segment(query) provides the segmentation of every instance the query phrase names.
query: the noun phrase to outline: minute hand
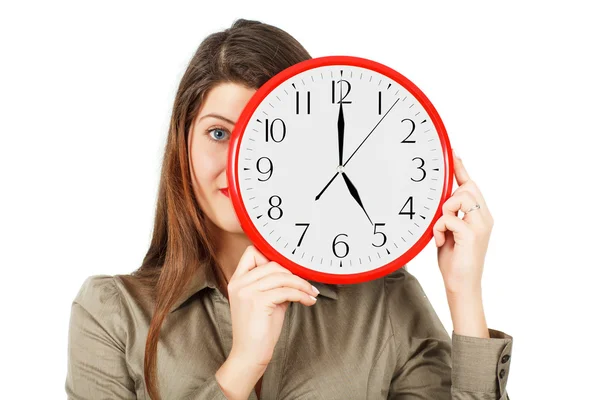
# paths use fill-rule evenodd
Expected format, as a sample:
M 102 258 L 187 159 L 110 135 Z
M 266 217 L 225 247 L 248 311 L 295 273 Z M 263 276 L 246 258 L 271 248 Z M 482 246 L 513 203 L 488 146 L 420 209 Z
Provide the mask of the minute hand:
M 368 138 L 374 131 L 392 109 L 399 100 L 398 98 L 383 116 L 374 127 L 371 131 L 360 144 L 350 156 L 342 166 L 342 167 L 346 166 L 346 165 L 358 150 Z M 327 188 L 339 174 L 339 171 L 334 174 L 334 175 L 321 191 L 316 197 L 315 200 L 318 200 L 323 193 Z

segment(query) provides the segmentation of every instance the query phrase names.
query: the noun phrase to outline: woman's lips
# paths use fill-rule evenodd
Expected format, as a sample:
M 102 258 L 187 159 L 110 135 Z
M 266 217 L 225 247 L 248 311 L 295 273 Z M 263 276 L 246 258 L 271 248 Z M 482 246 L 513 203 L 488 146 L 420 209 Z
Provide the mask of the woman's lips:
M 229 193 L 228 188 L 223 188 L 225 189 L 220 189 L 221 193 L 222 193 L 226 196 L 229 197 Z

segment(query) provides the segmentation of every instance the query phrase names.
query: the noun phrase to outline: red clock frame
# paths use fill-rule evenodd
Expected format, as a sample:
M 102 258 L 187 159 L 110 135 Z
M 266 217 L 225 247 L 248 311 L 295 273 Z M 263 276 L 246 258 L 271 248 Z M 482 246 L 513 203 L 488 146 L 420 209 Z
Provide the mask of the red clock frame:
M 349 284 L 365 282 L 382 277 L 404 266 L 418 254 L 433 237 L 432 227 L 442 214 L 443 203 L 449 198 L 452 192 L 454 169 L 450 142 L 442 120 L 433 105 L 421 90 L 413 83 L 400 73 L 385 65 L 369 59 L 353 56 L 338 55 L 314 58 L 297 63 L 280 72 L 261 86 L 248 102 L 241 114 L 231 135 L 228 153 L 228 164 L 227 173 L 230 197 L 242 228 L 258 250 L 270 260 L 276 262 L 302 278 L 319 282 L 335 284 Z M 313 270 L 302 266 L 289 259 L 271 246 L 263 237 L 254 225 L 244 205 L 240 190 L 238 171 L 238 155 L 242 139 L 248 123 L 254 112 L 263 100 L 277 87 L 282 83 L 293 76 L 311 69 L 330 65 L 343 65 L 361 67 L 375 71 L 397 82 L 409 91 L 420 103 L 428 113 L 438 133 L 441 143 L 445 166 L 443 193 L 434 217 L 425 232 L 413 246 L 401 256 L 378 268 L 364 272 L 352 274 L 332 274 Z

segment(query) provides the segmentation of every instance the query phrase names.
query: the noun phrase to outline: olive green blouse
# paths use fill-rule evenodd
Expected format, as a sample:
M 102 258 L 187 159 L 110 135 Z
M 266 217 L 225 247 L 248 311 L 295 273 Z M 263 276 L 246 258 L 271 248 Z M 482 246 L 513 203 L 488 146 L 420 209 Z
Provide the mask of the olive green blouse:
M 489 328 L 490 338 L 467 337 L 453 333 L 451 340 L 418 281 L 404 266 L 385 277 L 358 284 L 335 285 L 309 281 L 321 291 L 314 306 L 290 303 L 273 357 L 263 376 L 260 399 L 275 400 L 429 399 L 480 400 L 509 399 L 506 389 L 511 360 L 512 336 Z M 64 387 L 69 399 L 149 399 L 143 377 L 144 351 L 153 303 L 136 289 L 135 279 L 128 275 L 93 275 L 84 281 L 72 304 L 68 343 L 68 370 Z M 163 400 L 227 399 L 214 376 L 225 361 L 232 347 L 232 329 L 229 302 L 218 288 L 211 267 L 199 270 L 164 322 L 158 347 L 158 369 L 159 391 Z M 254 389 L 249 398 L 257 400 Z

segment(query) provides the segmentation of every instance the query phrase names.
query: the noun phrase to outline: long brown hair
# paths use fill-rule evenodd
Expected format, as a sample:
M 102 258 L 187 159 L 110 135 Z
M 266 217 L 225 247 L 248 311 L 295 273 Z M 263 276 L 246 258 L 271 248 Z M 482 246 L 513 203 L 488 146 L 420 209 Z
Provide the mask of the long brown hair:
M 154 309 L 145 346 L 144 369 L 144 378 L 151 399 L 160 400 L 157 373 L 157 349 L 161 327 L 172 306 L 182 294 L 190 279 L 198 268 L 216 265 L 216 246 L 210 235 L 205 215 L 202 211 L 192 189 L 187 140 L 191 126 L 207 93 L 216 85 L 225 82 L 242 84 L 249 88 L 258 89 L 269 79 L 286 68 L 311 57 L 301 44 L 288 33 L 272 25 L 252 20 L 238 19 L 227 29 L 211 34 L 204 39 L 193 56 L 182 78 L 175 97 L 162 166 L 158 192 L 153 233 L 150 245 L 142 265 L 130 275 L 136 277 L 145 292 L 150 294 L 154 301 Z

